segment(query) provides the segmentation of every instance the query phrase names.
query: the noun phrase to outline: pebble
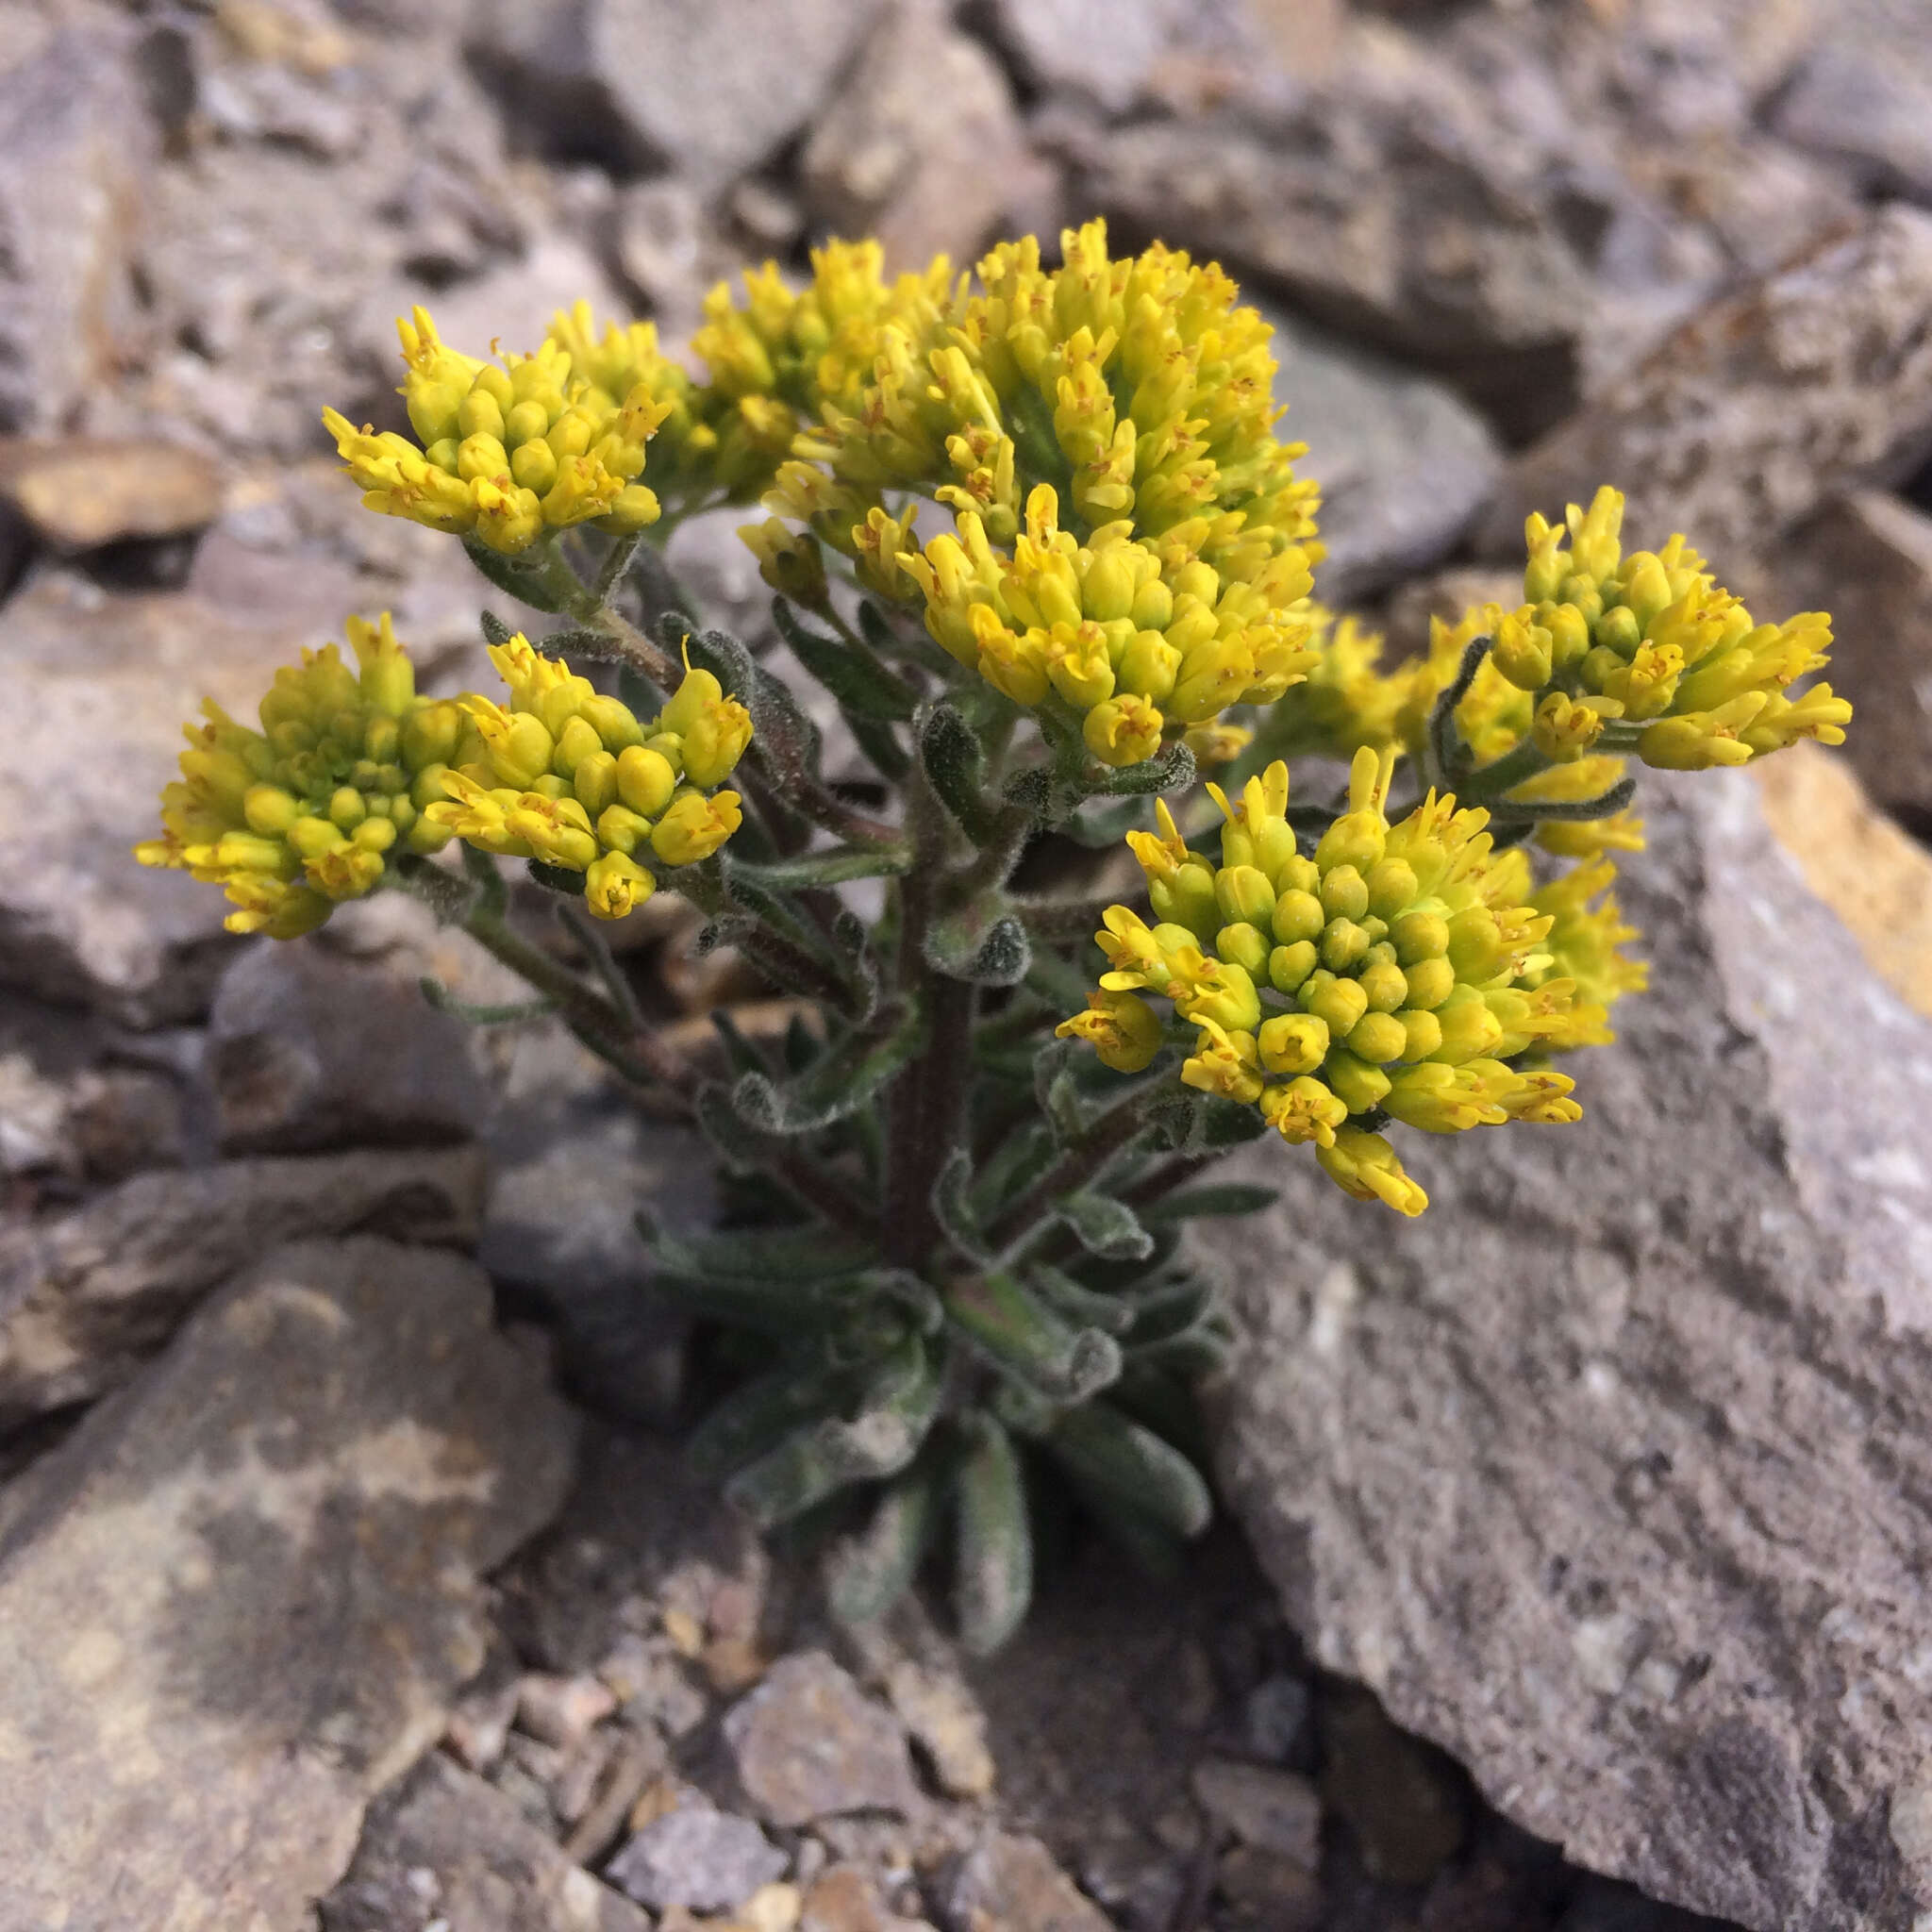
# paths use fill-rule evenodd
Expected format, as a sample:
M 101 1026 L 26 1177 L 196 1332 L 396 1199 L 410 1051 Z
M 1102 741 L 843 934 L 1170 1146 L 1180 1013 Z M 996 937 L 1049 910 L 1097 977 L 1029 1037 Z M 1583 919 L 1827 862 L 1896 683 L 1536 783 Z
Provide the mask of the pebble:
M 1242 1705 L 1242 1731 L 1247 1747 L 1257 1758 L 1275 1763 L 1285 1761 L 1294 1750 L 1307 1724 L 1310 1702 L 1307 1683 L 1292 1674 L 1282 1673 L 1265 1678 L 1249 1690 Z
M 958 1798 L 982 1798 L 994 1787 L 996 1768 L 985 1737 L 986 1718 L 958 1679 L 924 1669 L 908 1659 L 898 1659 L 888 1670 L 885 1688 L 891 1703 L 927 1758 L 941 1790 Z
M 1241 1908 L 1269 1932 L 1307 1932 L 1322 1922 L 1323 1891 L 1315 1875 L 1301 1862 L 1254 1846 L 1237 1844 L 1223 1854 L 1215 1868 L 1215 1888 L 1228 1904 Z
M 723 1729 L 741 1785 L 757 1811 L 771 1824 L 791 1827 L 842 1813 L 879 1810 L 907 1815 L 920 1808 L 920 1798 L 912 1778 L 905 1733 L 893 1715 L 865 1696 L 855 1680 L 822 1651 L 789 1656 L 724 1716 Z
M 521 1679 L 516 1691 L 517 1722 L 525 1732 L 546 1743 L 568 1751 L 582 1743 L 595 1725 L 615 1712 L 618 1702 L 608 1686 L 589 1674 L 571 1676 L 531 1672 Z
M 502 1757 L 508 1731 L 516 1713 L 519 1687 L 513 1678 L 491 1689 L 466 1694 L 451 1712 L 443 1740 L 455 1757 L 469 1770 L 480 1774 L 488 1772 Z
M 1311 1872 L 1318 1866 L 1321 1800 L 1312 1783 L 1293 1772 L 1225 1758 L 1210 1758 L 1195 1766 L 1191 1781 L 1195 1797 L 1208 1815 L 1230 1830 L 1241 1842 L 1297 1861 Z
M 1106 1916 L 1077 1890 L 1039 1838 L 995 1831 L 958 1863 L 945 1889 L 942 1915 L 950 1932 L 979 1932 L 983 1926 L 998 1927 L 1000 1932 L 1113 1932 Z
M 657 1912 L 678 1905 L 698 1912 L 737 1912 L 763 1887 L 780 1880 L 789 1864 L 786 1856 L 753 1822 L 718 1810 L 708 1804 L 693 1803 L 668 1811 L 637 1832 L 606 1868 L 605 1876 L 639 1903 Z

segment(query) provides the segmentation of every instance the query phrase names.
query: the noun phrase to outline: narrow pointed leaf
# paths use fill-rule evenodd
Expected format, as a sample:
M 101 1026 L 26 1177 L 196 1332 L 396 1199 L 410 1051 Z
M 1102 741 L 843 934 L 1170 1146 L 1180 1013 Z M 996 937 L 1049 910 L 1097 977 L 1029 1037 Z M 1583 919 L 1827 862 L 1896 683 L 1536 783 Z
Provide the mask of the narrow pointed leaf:
M 1184 1190 L 1158 1198 L 1138 1210 L 1143 1223 L 1171 1222 L 1200 1217 L 1236 1217 L 1262 1211 L 1279 1200 L 1278 1190 L 1230 1182 Z
M 1176 741 L 1155 757 L 1138 765 L 1106 769 L 1097 779 L 1090 774 L 1089 783 L 1092 794 L 1114 797 L 1141 797 L 1184 788 L 1194 781 L 1197 764 L 1186 742 Z
M 836 1405 L 849 1377 L 820 1365 L 789 1358 L 781 1367 L 749 1380 L 713 1407 L 688 1441 L 685 1453 L 692 1470 L 703 1478 L 715 1481 L 769 1451 L 795 1428 Z

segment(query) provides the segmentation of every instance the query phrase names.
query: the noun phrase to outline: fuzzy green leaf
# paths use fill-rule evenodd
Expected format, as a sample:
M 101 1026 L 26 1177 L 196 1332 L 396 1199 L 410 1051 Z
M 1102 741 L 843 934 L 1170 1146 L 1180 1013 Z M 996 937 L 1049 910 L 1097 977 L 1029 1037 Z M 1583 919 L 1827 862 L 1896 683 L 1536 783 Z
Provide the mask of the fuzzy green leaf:
M 1137 1260 L 1153 1254 L 1154 1238 L 1127 1205 L 1105 1194 L 1083 1191 L 1063 1196 L 1056 1205 L 1056 1212 L 1067 1224 L 1084 1248 L 1102 1258 L 1116 1260 Z
M 856 716 L 881 722 L 903 722 L 912 718 L 918 696 L 911 687 L 879 661 L 869 649 L 810 627 L 785 598 L 773 599 L 773 616 L 777 628 L 806 671 L 836 697 L 841 708 Z
M 662 1270 L 692 1279 L 754 1285 L 827 1283 L 846 1278 L 874 1263 L 875 1250 L 816 1223 L 796 1226 L 684 1236 L 670 1230 L 641 1208 L 634 1219 L 650 1257 Z
M 559 895 L 582 898 L 586 891 L 585 876 L 583 873 L 531 858 L 526 863 L 527 873 L 533 882 Z
M 1134 1302 L 1119 1296 L 1100 1292 L 1077 1281 L 1063 1271 L 1044 1263 L 1031 1263 L 1024 1270 L 1024 1280 L 1048 1307 L 1072 1323 L 1099 1329 L 1119 1339 L 1135 1324 L 1139 1311 Z
M 968 1444 L 957 1476 L 955 1589 L 956 1614 L 965 1647 L 974 1655 L 987 1656 L 1002 1646 L 1024 1620 L 1032 1591 L 1032 1546 L 1024 1475 L 1019 1455 L 1006 1430 L 990 1416 L 978 1412 L 964 1419 Z
M 964 1257 L 976 1262 L 990 1258 L 990 1250 L 974 1204 L 974 1166 L 968 1150 L 958 1146 L 948 1156 L 933 1184 L 931 1201 L 941 1230 Z
M 747 881 L 770 891 L 797 891 L 828 887 L 858 878 L 901 875 L 911 867 L 910 848 L 899 844 L 866 847 L 840 846 L 800 854 L 758 866 L 736 861 L 731 868 L 732 882 Z
M 1201 1534 L 1212 1517 L 1212 1501 L 1206 1483 L 1192 1462 L 1161 1438 L 1104 1402 L 1094 1402 L 1068 1411 L 1042 1440 L 1048 1452 L 1076 1478 L 1153 1517 L 1175 1534 L 1188 1539 Z
M 561 587 L 542 569 L 498 553 L 474 537 L 463 537 L 462 546 L 471 562 L 493 586 L 533 608 L 551 614 L 560 613 L 568 608 L 559 595 Z
M 791 1520 L 851 1483 L 893 1475 L 908 1464 L 920 1449 L 941 1405 L 941 1379 L 924 1345 L 913 1337 L 881 1363 L 860 1399 L 855 1418 L 824 1417 L 798 1428 L 764 1456 L 741 1470 L 725 1488 L 726 1498 L 762 1530 Z
M 997 832 L 997 812 L 984 793 L 986 760 L 980 741 L 961 711 L 950 700 L 941 700 L 930 707 L 916 725 L 918 756 L 935 793 L 975 846 L 991 843 Z
M 1278 1190 L 1230 1182 L 1183 1190 L 1150 1202 L 1139 1210 L 1142 1222 L 1172 1222 L 1199 1217 L 1236 1217 L 1262 1211 L 1279 1200 Z
M 1121 1355 L 1117 1342 L 1100 1328 L 1075 1328 L 1050 1310 L 1010 1273 L 993 1269 L 954 1284 L 941 1295 L 948 1318 L 982 1355 L 1052 1402 L 1082 1402 L 1109 1385 L 1120 1374 Z
M 927 963 L 941 974 L 983 987 L 1003 988 L 1017 985 L 1024 978 L 1031 961 L 1031 948 L 1022 921 L 1010 911 L 1000 909 L 996 896 L 988 893 L 941 917 L 927 930 L 924 951 Z
M 1196 760 L 1184 741 L 1176 741 L 1153 758 L 1136 765 L 1107 769 L 1097 777 L 1090 774 L 1088 783 L 1091 795 L 1112 797 L 1142 797 L 1188 787 L 1196 777 Z
M 827 1567 L 826 1594 L 834 1615 L 846 1624 L 870 1623 L 886 1614 L 912 1584 L 938 1524 L 941 1467 L 930 1441 L 912 1465 L 885 1487 L 865 1527 L 836 1549 Z
M 905 1000 L 883 1005 L 869 1024 L 856 1028 L 826 1049 L 804 1074 L 781 1086 L 760 1072 L 744 1073 L 733 1089 L 733 1104 L 745 1122 L 762 1133 L 790 1136 L 814 1132 L 848 1116 L 869 1103 L 881 1088 L 920 1051 L 924 1031 L 917 1008 Z

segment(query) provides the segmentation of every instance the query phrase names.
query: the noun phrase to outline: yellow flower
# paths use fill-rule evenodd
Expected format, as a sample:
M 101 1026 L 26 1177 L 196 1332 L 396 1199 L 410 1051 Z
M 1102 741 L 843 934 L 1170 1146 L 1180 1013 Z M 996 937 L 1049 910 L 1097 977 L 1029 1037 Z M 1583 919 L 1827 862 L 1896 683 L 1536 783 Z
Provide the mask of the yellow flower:
M 1330 1144 L 1318 1146 L 1317 1158 L 1331 1179 L 1355 1198 L 1365 1201 L 1377 1200 L 1406 1216 L 1414 1217 L 1426 1208 L 1427 1197 L 1422 1187 L 1407 1176 L 1392 1148 L 1381 1135 L 1345 1126 L 1338 1132 Z
M 471 693 L 460 701 L 469 733 L 423 816 L 437 830 L 498 855 L 532 858 L 586 874 L 586 904 L 598 918 L 620 919 L 650 895 L 656 882 L 636 857 L 644 845 L 668 865 L 689 863 L 716 850 L 741 824 L 740 799 L 734 792 L 703 793 L 735 764 L 752 735 L 748 715 L 708 671 L 690 669 L 659 716 L 645 721 L 517 634 L 489 652 L 508 689 L 508 706 Z
M 1236 800 L 1209 784 L 1224 819 L 1218 865 L 1189 848 L 1163 805 L 1157 808 L 1158 832 L 1128 836 L 1163 924 L 1150 928 L 1125 906 L 1108 908 L 1098 941 L 1110 964 L 1102 988 L 1163 993 L 1201 1035 L 1181 1076 L 1188 1085 L 1257 1107 L 1285 1141 L 1331 1148 L 1347 1134 L 1348 1156 L 1323 1164 L 1348 1190 L 1419 1212 L 1424 1198 L 1371 1131 L 1384 1114 L 1431 1132 L 1519 1121 L 1554 1123 L 1576 1116 L 1566 1079 L 1518 1069 L 1518 1057 L 1583 1042 L 1600 1028 L 1603 1003 L 1628 983 L 1613 905 L 1591 909 L 1608 866 L 1536 896 L 1523 849 L 1495 852 L 1484 812 L 1431 793 L 1399 822 L 1386 815 L 1395 752 L 1361 748 L 1352 763 L 1348 806 L 1307 854 L 1290 822 L 1288 768 L 1279 761 L 1248 780 Z
M 708 797 L 699 792 L 687 791 L 676 795 L 650 834 L 653 852 L 668 865 L 692 864 L 711 856 L 738 828 L 741 821 L 741 799 L 735 791 L 722 791 Z
M 1535 513 L 1527 520 L 1525 593 L 1534 603 L 1533 621 L 1566 640 L 1554 673 L 1573 699 L 1633 729 L 1638 756 L 1646 763 L 1674 770 L 1742 763 L 1807 736 L 1840 743 L 1852 708 L 1822 684 L 1793 701 L 1783 695 L 1793 683 L 1824 668 L 1832 641 L 1828 617 L 1807 611 L 1779 624 L 1757 623 L 1735 595 L 1718 586 L 1701 558 L 1678 534 L 1655 553 L 1622 551 L 1623 496 L 1607 486 L 1598 491 L 1587 511 L 1572 504 L 1560 526 Z M 1561 757 L 1562 735 L 1553 731 L 1551 742 L 1537 739 L 1547 756 Z
M 792 297 L 774 278 L 750 278 L 744 309 L 715 293 L 695 343 L 721 384 L 782 395 L 816 422 L 799 433 L 765 505 L 855 561 L 860 580 L 884 596 L 921 600 L 928 632 L 949 654 L 1022 707 L 1041 707 L 1051 693 L 1081 713 L 1088 746 L 1104 763 L 1137 763 L 1233 703 L 1271 704 L 1312 669 L 1315 490 L 1292 473 L 1300 449 L 1274 435 L 1269 329 L 1220 270 L 1158 245 L 1127 261 L 1110 258 L 1101 223 L 1063 236 L 1064 265 L 1045 270 L 1034 241 L 1002 245 L 957 283 L 943 259 L 886 288 L 874 247 L 816 257 L 813 290 Z M 910 536 L 910 501 L 921 496 L 952 511 L 954 526 L 918 548 Z M 754 538 L 762 558 L 779 556 L 768 529 Z
M 333 408 L 323 419 L 370 508 L 469 536 L 508 556 L 523 551 L 546 531 L 592 521 L 614 534 L 629 534 L 657 521 L 660 508 L 653 491 L 637 480 L 643 468 L 645 444 L 673 411 L 674 400 L 659 400 L 651 387 L 671 366 L 658 358 L 648 375 L 616 396 L 573 371 L 573 357 L 553 336 L 532 355 L 509 357 L 501 367 L 456 353 L 442 345 L 426 312 L 420 308 L 398 326 L 408 373 L 402 390 L 418 443 L 392 432 L 361 431 Z
M 1161 1024 L 1154 1009 L 1135 993 L 1099 989 L 1089 995 L 1087 1010 L 1061 1023 L 1056 1029 L 1056 1037 L 1087 1039 L 1094 1047 L 1103 1063 L 1115 1071 L 1130 1074 L 1142 1072 L 1158 1054 L 1163 1039 Z
M 160 807 L 164 834 L 135 848 L 142 864 L 183 870 L 223 888 L 237 909 L 225 922 L 230 930 L 292 938 L 322 924 L 337 902 L 364 894 L 382 882 L 391 851 L 432 852 L 449 837 L 422 808 L 441 796 L 448 758 L 458 747 L 464 726 L 457 705 L 417 696 L 410 661 L 386 612 L 375 625 L 352 617 L 346 630 L 358 669 L 352 673 L 332 644 L 278 672 L 259 708 L 259 731 L 241 725 L 210 702 L 204 707 L 205 724 L 187 727 L 180 779 L 165 787 Z

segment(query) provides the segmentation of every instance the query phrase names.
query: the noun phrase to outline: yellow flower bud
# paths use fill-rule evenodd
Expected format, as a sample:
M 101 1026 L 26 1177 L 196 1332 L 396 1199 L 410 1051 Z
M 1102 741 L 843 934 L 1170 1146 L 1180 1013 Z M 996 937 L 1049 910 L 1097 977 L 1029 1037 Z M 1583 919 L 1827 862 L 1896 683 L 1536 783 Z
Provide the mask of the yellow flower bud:
M 673 764 L 659 752 L 644 745 L 631 744 L 623 749 L 617 758 L 617 793 L 625 806 L 646 820 L 654 820 L 663 811 L 676 791 L 677 775 Z
M 1271 928 L 1275 908 L 1275 894 L 1265 874 L 1248 865 L 1223 869 L 1215 874 L 1212 883 L 1216 903 L 1224 918 L 1230 923 L 1243 923 L 1253 927 Z

